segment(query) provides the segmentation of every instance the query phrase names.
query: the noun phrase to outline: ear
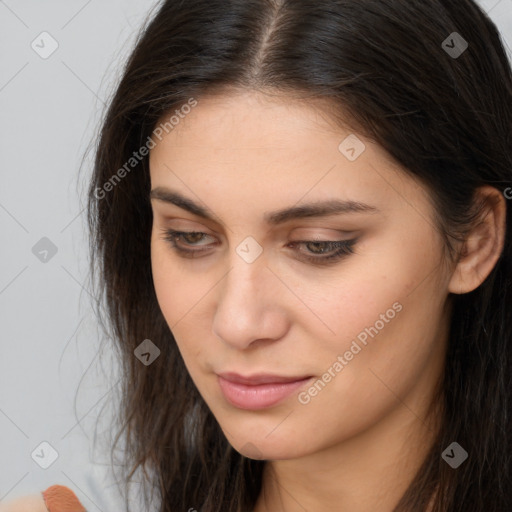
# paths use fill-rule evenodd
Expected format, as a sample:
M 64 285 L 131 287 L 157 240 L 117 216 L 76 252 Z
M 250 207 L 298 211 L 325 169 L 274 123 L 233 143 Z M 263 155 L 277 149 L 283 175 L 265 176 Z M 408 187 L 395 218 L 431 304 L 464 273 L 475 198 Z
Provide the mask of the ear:
M 461 294 L 471 292 L 481 284 L 491 272 L 498 260 L 503 249 L 506 229 L 506 201 L 501 192 L 492 186 L 484 186 L 477 189 L 475 196 L 475 203 L 483 203 L 482 212 L 469 233 L 463 245 L 461 253 L 449 283 L 449 292 L 457 294 Z

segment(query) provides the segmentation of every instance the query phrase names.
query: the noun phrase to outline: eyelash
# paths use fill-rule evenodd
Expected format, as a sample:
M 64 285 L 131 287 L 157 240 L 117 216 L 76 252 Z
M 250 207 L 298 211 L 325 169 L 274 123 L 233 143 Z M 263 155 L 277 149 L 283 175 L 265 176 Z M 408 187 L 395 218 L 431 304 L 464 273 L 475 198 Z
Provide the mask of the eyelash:
M 353 248 L 358 239 L 351 240 L 327 241 L 295 241 L 290 243 L 290 245 L 309 244 L 323 244 L 336 250 L 328 256 L 312 256 L 302 255 L 301 258 L 314 264 L 324 264 L 333 263 L 355 252 Z M 205 252 L 205 250 L 195 250 L 185 249 L 177 245 L 176 240 L 182 236 L 193 235 L 200 235 L 209 236 L 205 233 L 192 231 L 187 232 L 181 231 L 163 229 L 164 235 L 163 239 L 166 240 L 177 253 L 185 257 L 194 258 L 197 253 Z

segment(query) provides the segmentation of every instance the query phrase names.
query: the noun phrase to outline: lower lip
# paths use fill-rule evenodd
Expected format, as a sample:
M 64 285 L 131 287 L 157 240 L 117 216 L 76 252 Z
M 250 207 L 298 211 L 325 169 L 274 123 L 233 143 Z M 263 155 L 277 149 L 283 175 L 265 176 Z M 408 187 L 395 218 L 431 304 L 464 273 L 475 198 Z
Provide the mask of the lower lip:
M 280 402 L 306 383 L 311 377 L 296 381 L 284 383 L 273 383 L 257 385 L 248 385 L 231 382 L 219 376 L 218 379 L 220 387 L 226 399 L 233 405 L 239 408 L 244 409 L 256 410 L 270 407 Z

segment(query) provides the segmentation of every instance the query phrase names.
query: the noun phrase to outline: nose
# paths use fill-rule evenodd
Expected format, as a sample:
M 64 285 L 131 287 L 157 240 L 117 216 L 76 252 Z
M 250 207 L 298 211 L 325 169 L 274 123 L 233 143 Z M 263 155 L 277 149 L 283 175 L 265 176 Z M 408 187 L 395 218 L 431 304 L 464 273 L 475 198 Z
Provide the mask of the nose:
M 241 351 L 261 340 L 276 340 L 284 336 L 289 326 L 284 302 L 290 299 L 283 284 L 267 266 L 267 262 L 263 252 L 253 263 L 246 263 L 234 250 L 230 270 L 218 286 L 218 300 L 212 327 L 214 334 L 224 343 Z

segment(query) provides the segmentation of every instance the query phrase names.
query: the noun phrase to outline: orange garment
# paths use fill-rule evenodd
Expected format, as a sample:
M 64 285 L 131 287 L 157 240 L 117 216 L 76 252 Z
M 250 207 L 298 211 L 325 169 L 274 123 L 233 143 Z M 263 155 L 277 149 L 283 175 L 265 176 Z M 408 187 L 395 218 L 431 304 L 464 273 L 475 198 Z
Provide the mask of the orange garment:
M 59 485 L 54 485 L 42 492 L 42 493 L 46 506 L 49 512 L 87 512 L 72 490 L 65 486 Z

